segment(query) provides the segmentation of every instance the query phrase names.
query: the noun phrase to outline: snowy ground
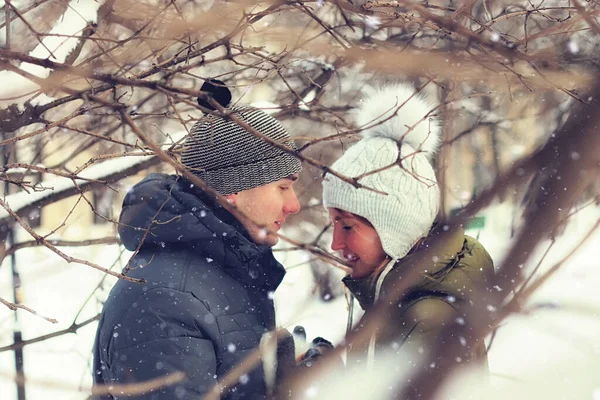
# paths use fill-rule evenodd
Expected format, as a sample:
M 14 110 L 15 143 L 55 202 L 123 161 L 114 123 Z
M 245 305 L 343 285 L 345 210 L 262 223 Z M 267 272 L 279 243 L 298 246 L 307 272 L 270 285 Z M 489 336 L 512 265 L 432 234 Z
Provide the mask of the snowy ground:
M 593 378 L 600 375 L 598 361 L 600 354 L 600 271 L 598 264 L 600 233 L 596 233 L 533 298 L 530 305 L 543 305 L 531 313 L 513 316 L 500 328 L 490 351 L 489 360 L 494 385 L 493 397 L 488 389 L 485 396 L 474 387 L 467 393 L 463 392 L 468 378 L 461 379 L 461 394 L 453 390 L 448 398 L 505 398 L 509 396 L 506 391 L 511 390 L 510 398 L 540 398 L 542 389 L 549 390 L 542 398 L 600 399 L 600 383 L 596 387 Z M 59 323 L 55 325 L 23 311 L 17 311 L 24 340 L 69 327 L 81 308 L 78 323 L 92 316 L 100 309 L 95 297 L 84 306 L 89 295 L 102 279 L 101 273 L 85 266 L 65 263 L 49 251 L 28 249 L 17 252 L 23 283 L 23 302 L 44 315 L 58 319 Z M 83 399 L 87 396 L 77 389 L 89 387 L 91 382 L 89 365 L 95 328 L 95 323 L 73 333 L 25 347 L 24 352 L 28 399 Z M 308 265 L 298 265 L 309 257 L 297 251 L 281 257 L 286 266 L 293 265 L 276 295 L 279 325 L 290 328 L 299 323 L 306 328 L 309 338 L 319 335 L 336 342 L 343 337 L 347 319 L 347 301 L 342 297 L 326 302 L 314 298 L 312 291 L 314 285 Z M 488 217 L 484 231 L 470 233 L 479 237 L 498 265 L 509 244 L 509 211 L 501 205 L 486 211 Z M 600 210 L 589 207 L 577 215 L 547 256 L 540 270 L 540 274 L 560 260 L 600 217 Z M 16 392 L 11 378 L 14 374 L 14 357 L 12 352 L 2 352 L 0 356 L 0 391 L 2 399 L 16 399 Z M 97 246 L 89 249 L 66 249 L 70 255 L 92 259 L 107 267 L 118 257 L 118 246 Z M 0 347 L 12 343 L 14 312 L 0 307 Z M 11 292 L 9 259 L 0 267 L 0 292 L 6 298 Z M 536 261 L 546 249 L 547 243 L 536 250 Z M 525 269 L 530 271 L 537 263 L 532 261 Z

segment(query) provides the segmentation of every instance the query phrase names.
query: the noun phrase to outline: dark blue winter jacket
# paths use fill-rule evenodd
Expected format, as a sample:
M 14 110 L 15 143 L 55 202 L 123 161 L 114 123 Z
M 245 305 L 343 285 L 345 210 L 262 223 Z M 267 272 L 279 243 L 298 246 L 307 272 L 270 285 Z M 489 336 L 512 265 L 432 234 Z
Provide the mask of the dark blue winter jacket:
M 184 381 L 137 397 L 115 393 L 109 398 L 164 399 L 200 399 L 221 378 L 258 346 L 263 332 L 274 328 L 275 320 L 272 294 L 281 282 L 285 273 L 283 267 L 275 260 L 269 247 L 256 245 L 249 239 L 245 230 L 233 216 L 183 178 L 161 174 L 153 174 L 134 186 L 124 200 L 119 229 L 120 237 L 128 250 L 138 250 L 126 275 L 145 279 L 148 283 L 138 284 L 120 279 L 114 286 L 105 304 L 98 328 L 94 350 L 94 381 L 98 384 L 127 384 L 146 381 L 181 371 L 188 376 Z M 224 399 L 262 399 L 265 395 L 265 385 L 261 365 L 247 375 L 240 377 L 238 385 L 220 395 Z

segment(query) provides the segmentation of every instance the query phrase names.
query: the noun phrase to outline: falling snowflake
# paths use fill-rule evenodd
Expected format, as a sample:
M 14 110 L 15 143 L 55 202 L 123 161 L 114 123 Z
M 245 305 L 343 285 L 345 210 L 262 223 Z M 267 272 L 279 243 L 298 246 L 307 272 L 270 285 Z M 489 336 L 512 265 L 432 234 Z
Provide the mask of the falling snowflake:
M 306 397 L 309 398 L 315 398 L 318 393 L 318 388 L 313 386 L 310 386 L 306 391 Z
M 177 398 L 182 399 L 186 397 L 186 393 L 187 393 L 186 389 L 180 386 L 177 386 L 175 389 L 175 394 Z
M 577 54 L 579 51 L 579 47 L 577 43 L 575 41 L 571 40 L 567 43 L 567 47 L 570 52 L 574 54 Z
M 367 27 L 371 29 L 377 29 L 381 24 L 379 17 L 375 16 L 367 16 L 364 18 L 364 22 Z

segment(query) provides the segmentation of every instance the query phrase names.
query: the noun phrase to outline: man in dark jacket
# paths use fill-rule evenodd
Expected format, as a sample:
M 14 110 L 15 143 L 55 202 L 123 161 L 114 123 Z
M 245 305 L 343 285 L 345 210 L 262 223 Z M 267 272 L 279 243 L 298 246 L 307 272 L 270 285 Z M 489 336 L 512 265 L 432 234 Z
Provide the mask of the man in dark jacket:
M 94 350 L 94 380 L 96 384 L 116 387 L 106 399 L 199 399 L 213 389 L 224 399 L 263 399 L 266 393 L 262 365 L 241 376 L 234 387 L 219 389 L 216 383 L 259 346 L 262 335 L 275 327 L 273 294 L 286 272 L 273 256 L 271 248 L 279 240 L 276 234 L 288 215 L 299 212 L 299 205 L 293 186 L 301 167 L 298 159 L 267 143 L 233 122 L 214 115 L 207 115 L 194 126 L 182 154 L 182 164 L 237 207 L 246 216 L 239 221 L 211 196 L 183 178 L 175 175 L 152 174 L 133 187 L 125 197 L 120 219 L 119 234 L 127 249 L 136 252 L 127 270 L 127 276 L 145 279 L 144 285 L 120 280 L 114 286 L 105 304 L 98 328 Z M 229 109 L 252 127 L 274 140 L 295 149 L 289 135 L 277 121 L 260 110 L 246 106 L 237 106 Z M 143 389 L 142 383 L 179 372 L 186 374 L 184 381 L 147 391 Z M 127 385 L 122 393 L 119 385 Z

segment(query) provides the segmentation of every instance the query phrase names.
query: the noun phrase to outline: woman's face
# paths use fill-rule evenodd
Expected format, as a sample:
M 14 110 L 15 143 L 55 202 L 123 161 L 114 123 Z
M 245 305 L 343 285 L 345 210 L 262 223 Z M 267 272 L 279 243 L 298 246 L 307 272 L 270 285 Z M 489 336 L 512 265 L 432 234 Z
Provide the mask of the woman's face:
M 382 247 L 378 234 L 371 224 L 365 219 L 348 212 L 333 208 L 328 209 L 333 226 L 333 238 L 331 246 L 332 250 L 340 252 L 349 265 L 352 269 L 351 278 L 362 278 L 367 276 L 380 266 L 387 256 Z

